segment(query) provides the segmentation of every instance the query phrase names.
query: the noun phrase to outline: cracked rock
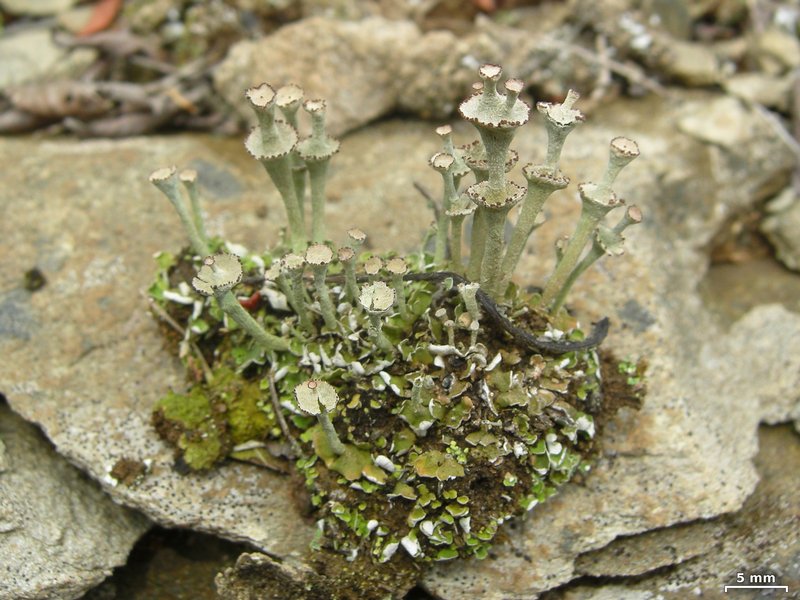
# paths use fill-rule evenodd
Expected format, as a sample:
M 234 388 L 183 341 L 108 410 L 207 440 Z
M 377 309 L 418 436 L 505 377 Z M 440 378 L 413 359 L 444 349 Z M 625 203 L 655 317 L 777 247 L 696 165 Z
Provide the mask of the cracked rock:
M 133 545 L 149 526 L 149 522 L 142 516 L 114 503 L 93 483 L 56 453 L 35 427 L 25 422 L 0 401 L 0 599 L 16 600 L 61 599 L 77 598 L 111 574 L 114 567 L 124 564 Z
M 631 552 L 672 545 L 696 556 L 671 568 L 664 568 L 650 575 L 630 580 L 620 579 L 600 587 L 581 585 L 569 585 L 548 595 L 548 600 L 638 600 L 644 598 L 660 598 L 664 600 L 683 600 L 688 597 L 715 598 L 739 597 L 746 598 L 764 597 L 761 592 L 769 594 L 769 590 L 730 590 L 727 595 L 723 592 L 724 586 L 737 584 L 737 574 L 741 573 L 748 585 L 752 575 L 775 577 L 768 583 L 789 586 L 788 596 L 783 590 L 774 590 L 775 597 L 795 597 L 800 584 L 800 503 L 792 474 L 800 470 L 800 439 L 790 427 L 762 427 L 759 436 L 760 449 L 756 461 L 761 480 L 754 493 L 739 512 L 705 523 L 695 523 L 639 536 L 648 540 L 622 540 L 595 554 L 591 562 L 607 575 L 628 575 L 627 557 Z
M 795 271 L 800 271 L 800 201 L 793 188 L 788 187 L 766 205 L 767 214 L 762 223 L 761 229 L 768 238 L 775 248 L 779 260 L 787 267 Z

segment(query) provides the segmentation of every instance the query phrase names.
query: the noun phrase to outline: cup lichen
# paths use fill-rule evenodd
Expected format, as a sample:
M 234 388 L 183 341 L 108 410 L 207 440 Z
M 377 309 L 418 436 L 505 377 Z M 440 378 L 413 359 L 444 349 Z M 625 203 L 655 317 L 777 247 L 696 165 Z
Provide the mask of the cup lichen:
M 438 127 L 444 148 L 429 161 L 443 180 L 433 251 L 406 255 L 361 253 L 367 234 L 355 228 L 341 234 L 342 245 L 328 241 L 323 216 L 328 163 L 340 145 L 324 132 L 324 102 L 315 99 L 302 104 L 312 120 L 312 135 L 297 143 L 302 90 L 293 85 L 277 91 L 265 83 L 246 92 L 260 122 L 245 142 L 249 152 L 263 164 L 281 194 L 287 213 L 289 241 L 262 253 L 236 251 L 222 240 L 205 236 L 195 174 L 181 176 L 190 198 L 191 209 L 180 198 L 174 169 L 159 170 L 150 178 L 175 207 L 191 242 L 188 252 L 159 255 L 160 274 L 149 292 L 163 314 L 182 327 L 183 360 L 203 362 L 187 395 L 170 392 L 156 407 L 153 423 L 188 467 L 207 470 L 228 456 L 285 473 L 291 460 L 308 492 L 328 549 L 377 564 L 393 564 L 400 549 L 413 561 L 449 560 L 461 556 L 485 557 L 501 523 L 544 502 L 575 475 L 587 471 L 605 421 L 623 404 L 635 405 L 642 396 L 641 364 L 620 369 L 610 353 L 598 350 L 609 325 L 604 318 L 587 334 L 563 305 L 575 279 L 601 257 L 621 253 L 623 230 L 643 219 L 635 205 L 612 227 L 603 223 L 606 214 L 622 204 L 611 188 L 620 170 L 639 153 L 634 142 L 623 137 L 612 140 L 610 162 L 600 183 L 578 186 L 584 209 L 571 240 L 557 248 L 557 266 L 541 294 L 523 292 L 511 283 L 511 275 L 532 233 L 543 223 L 542 208 L 552 194 L 570 183 L 557 164 L 568 132 L 583 120 L 573 91 L 562 104 L 538 104 L 549 134 L 546 161 L 523 168 L 525 186 L 510 179 L 518 154 L 509 147 L 516 131 L 531 117 L 522 80 L 510 79 L 499 92 L 502 69 L 484 64 L 476 92 L 459 106 L 462 116 L 477 127 L 480 139 L 466 146 L 454 147 L 451 126 Z M 462 231 L 472 214 L 470 256 L 462 258 Z M 311 229 L 306 231 L 305 184 L 311 193 Z M 186 282 L 187 270 L 196 270 L 193 296 Z M 515 222 L 508 244 L 503 236 L 508 218 Z M 249 400 L 243 405 L 234 404 L 242 393 Z M 226 409 L 217 411 L 222 396 Z M 475 180 L 463 185 L 470 172 Z

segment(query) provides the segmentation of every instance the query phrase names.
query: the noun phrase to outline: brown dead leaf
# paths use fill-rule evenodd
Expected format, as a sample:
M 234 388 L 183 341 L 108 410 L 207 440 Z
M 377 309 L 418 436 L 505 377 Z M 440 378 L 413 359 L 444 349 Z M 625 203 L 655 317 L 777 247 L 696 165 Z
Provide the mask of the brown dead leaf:
M 81 31 L 78 34 L 78 36 L 87 36 L 107 29 L 115 20 L 122 6 L 122 0 L 99 0 L 95 5 L 88 21 Z

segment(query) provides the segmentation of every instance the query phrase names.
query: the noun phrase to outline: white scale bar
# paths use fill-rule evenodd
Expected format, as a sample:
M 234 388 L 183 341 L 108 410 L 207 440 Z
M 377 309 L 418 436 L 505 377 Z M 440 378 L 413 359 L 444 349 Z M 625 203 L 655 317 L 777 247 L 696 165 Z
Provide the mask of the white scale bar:
M 788 594 L 788 586 L 768 585 L 740 585 L 742 586 L 734 585 L 728 585 L 724 586 L 725 593 L 730 589 L 783 589 Z

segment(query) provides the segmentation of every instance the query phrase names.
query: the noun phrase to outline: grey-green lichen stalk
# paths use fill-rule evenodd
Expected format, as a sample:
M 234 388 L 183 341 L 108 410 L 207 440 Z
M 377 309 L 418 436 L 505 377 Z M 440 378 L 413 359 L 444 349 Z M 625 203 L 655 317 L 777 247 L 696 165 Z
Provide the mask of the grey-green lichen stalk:
M 542 225 L 545 201 L 570 182 L 558 166 L 566 135 L 582 120 L 573 91 L 562 104 L 537 104 L 549 133 L 545 162 L 523 167 L 524 185 L 510 180 L 518 155 L 509 145 L 530 116 L 522 80 L 501 81 L 502 69 L 484 64 L 476 93 L 462 103 L 459 111 L 479 131 L 479 140 L 456 148 L 450 125 L 437 128 L 443 147 L 428 163 L 441 174 L 443 185 L 432 251 L 400 256 L 369 252 L 364 231 L 329 232 L 323 223 L 328 167 L 340 144 L 325 133 L 323 100 L 302 101 L 302 89 L 289 85 L 276 91 L 266 83 L 246 91 L 259 123 L 246 140 L 247 150 L 263 165 L 281 195 L 289 223 L 286 241 L 259 255 L 206 235 L 195 172 L 160 168 L 150 178 L 174 206 L 190 241 L 189 253 L 159 256 L 160 274 L 149 292 L 170 327 L 180 333 L 179 351 L 195 381 L 186 394 L 170 392 L 155 406 L 154 423 L 161 436 L 175 444 L 180 460 L 192 469 L 208 469 L 228 457 L 285 472 L 287 455 L 303 477 L 329 546 L 353 559 L 361 552 L 377 563 L 389 562 L 400 549 L 415 560 L 448 560 L 461 556 L 485 557 L 501 523 L 534 507 L 586 466 L 596 433 L 595 416 L 602 413 L 603 379 L 615 376 L 601 370 L 599 327 L 587 338 L 563 307 L 574 281 L 602 256 L 622 254 L 623 230 L 643 220 L 641 211 L 633 205 L 613 227 L 603 222 L 606 214 L 622 203 L 611 188 L 621 169 L 639 153 L 635 143 L 623 137 L 612 140 L 609 164 L 599 183 L 578 186 L 584 209 L 572 238 L 556 247 L 558 262 L 541 295 L 526 295 L 510 285 L 511 275 L 532 233 Z M 624 375 L 631 386 L 640 384 L 640 368 L 626 362 Z M 311 136 L 298 140 L 299 116 L 311 120 Z M 462 255 L 462 238 L 471 217 L 470 256 Z M 504 236 L 508 219 L 515 223 L 508 244 Z M 190 283 L 181 278 L 188 267 L 197 270 Z M 190 201 L 184 201 L 178 182 L 182 182 Z

